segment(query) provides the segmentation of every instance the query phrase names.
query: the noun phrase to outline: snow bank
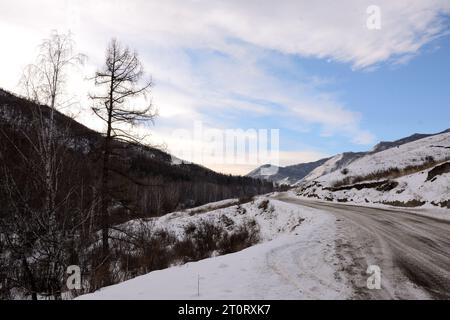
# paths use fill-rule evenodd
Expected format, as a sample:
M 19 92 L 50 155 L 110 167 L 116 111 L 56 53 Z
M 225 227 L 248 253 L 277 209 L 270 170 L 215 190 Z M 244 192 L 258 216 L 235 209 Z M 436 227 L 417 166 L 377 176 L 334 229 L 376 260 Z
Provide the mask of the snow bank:
M 185 227 L 191 224 L 197 224 L 203 221 L 207 221 L 212 222 L 216 225 L 223 226 L 232 231 L 234 226 L 238 226 L 247 220 L 253 219 L 259 224 L 262 242 L 270 240 L 281 234 L 288 234 L 294 231 L 303 221 L 297 209 L 285 205 L 284 203 L 265 196 L 261 197 L 256 197 L 254 201 L 240 205 L 237 199 L 224 200 L 199 207 L 183 211 L 174 212 L 161 217 L 145 220 L 144 223 L 151 224 L 153 228 L 171 231 L 181 239 L 184 235 Z M 140 226 L 144 220 L 134 220 L 122 225 L 126 227 Z M 269 201 L 265 209 L 261 207 L 261 203 Z
M 308 299 L 346 299 L 352 293 L 348 286 L 336 283 L 334 276 L 337 263 L 334 246 L 336 232 L 334 217 L 317 210 L 286 203 L 271 198 L 259 197 L 255 202 L 242 205 L 246 210 L 246 214 L 240 214 L 237 206 L 215 210 L 207 213 L 191 216 L 187 213 L 175 213 L 159 219 L 158 223 L 170 228 L 179 229 L 186 223 L 201 219 L 215 219 L 223 214 L 237 221 L 247 216 L 255 218 L 258 222 L 265 242 L 235 253 L 203 260 L 154 272 L 77 298 L 82 300 L 99 299 Z M 261 203 L 270 200 L 266 210 L 260 208 Z

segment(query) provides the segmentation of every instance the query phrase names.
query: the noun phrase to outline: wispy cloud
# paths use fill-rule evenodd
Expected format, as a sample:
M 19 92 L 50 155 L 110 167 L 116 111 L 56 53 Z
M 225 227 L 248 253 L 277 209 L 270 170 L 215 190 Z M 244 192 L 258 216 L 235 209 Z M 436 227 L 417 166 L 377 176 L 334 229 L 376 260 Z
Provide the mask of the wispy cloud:
M 110 1 L 85 2 L 80 11 L 93 22 L 106 26 L 113 32 L 121 33 L 133 30 L 152 36 L 154 41 L 166 46 L 171 45 L 187 47 L 197 47 L 214 48 L 221 51 L 233 50 L 239 55 L 239 46 L 230 46 L 224 39 L 235 38 L 263 48 L 276 50 L 284 53 L 325 58 L 352 63 L 356 68 L 360 68 L 401 56 L 415 53 L 426 43 L 446 30 L 446 25 L 442 15 L 450 13 L 450 2 L 440 0 L 380 0 L 375 3 L 381 9 L 381 30 L 375 31 L 366 29 L 367 8 L 374 3 L 368 0 L 325 1 L 327 0 L 310 1 L 288 0 L 280 2 L 253 0 L 241 1 L 237 0 L 221 1 L 216 0 L 198 1 L 171 0 L 163 1 L 139 1 L 117 2 L 112 5 Z M 113 16 L 123 17 L 119 23 L 115 24 L 108 20 Z
M 376 4 L 381 8 L 382 28 L 375 31 L 366 29 L 367 8 L 374 1 L 362 0 L 326 1 L 287 0 L 278 2 L 257 0 L 199 1 L 176 0 L 158 1 L 74 1 L 45 0 L 35 1 L 17 0 L 0 5 L 0 34 L 8 44 L 8 50 L 2 52 L 0 85 L 10 87 L 17 81 L 21 68 L 32 58 L 33 46 L 52 29 L 70 29 L 75 33 L 79 48 L 91 57 L 86 70 L 91 70 L 102 62 L 105 44 L 111 36 L 116 36 L 138 49 L 155 82 L 154 101 L 161 113 L 154 138 L 169 141 L 168 134 L 175 128 L 191 128 L 193 121 L 200 120 L 216 127 L 237 127 L 246 125 L 243 120 L 261 117 L 261 126 L 271 126 L 270 119 L 278 119 L 289 129 L 298 130 L 317 125 L 321 136 L 342 136 L 355 144 L 367 145 L 375 142 L 374 134 L 361 127 L 362 115 L 332 92 L 327 86 L 332 80 L 304 72 L 290 65 L 290 57 L 311 57 L 346 63 L 355 70 L 369 70 L 384 62 L 405 63 L 418 54 L 423 46 L 448 31 L 443 15 L 450 13 L 450 2 L 435 0 L 379 0 Z M 83 114 L 84 122 L 90 124 L 89 115 Z

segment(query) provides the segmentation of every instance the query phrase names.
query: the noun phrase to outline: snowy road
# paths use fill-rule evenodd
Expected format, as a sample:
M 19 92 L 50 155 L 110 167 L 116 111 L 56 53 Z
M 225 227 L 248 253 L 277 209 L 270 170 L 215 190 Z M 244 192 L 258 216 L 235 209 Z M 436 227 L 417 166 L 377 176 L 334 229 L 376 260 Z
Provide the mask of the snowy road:
M 341 276 L 349 282 L 354 292 L 354 298 L 385 299 L 408 299 L 419 298 L 450 299 L 450 222 L 436 219 L 408 212 L 407 209 L 399 210 L 384 209 L 305 200 L 294 198 L 286 197 L 278 199 L 293 204 L 316 209 L 333 214 L 336 219 L 337 232 L 335 246 L 336 254 L 339 260 Z M 382 276 L 382 290 L 368 290 L 366 269 L 370 265 L 377 265 L 381 268 Z
M 153 272 L 78 298 L 81 299 L 286 299 L 450 299 L 450 222 L 399 210 L 357 206 L 318 201 L 304 200 L 286 193 L 269 199 L 274 211 L 260 209 L 259 205 L 263 199 L 244 205 L 248 214 L 258 220 L 265 242 L 235 253 L 211 258 Z M 369 276 L 366 271 L 371 264 L 381 268 L 381 290 L 369 289 L 366 284 Z M 162 222 L 176 224 L 196 218 L 184 213 L 175 213 L 164 218 Z M 242 218 L 234 206 L 198 216 L 227 214 L 231 218 Z

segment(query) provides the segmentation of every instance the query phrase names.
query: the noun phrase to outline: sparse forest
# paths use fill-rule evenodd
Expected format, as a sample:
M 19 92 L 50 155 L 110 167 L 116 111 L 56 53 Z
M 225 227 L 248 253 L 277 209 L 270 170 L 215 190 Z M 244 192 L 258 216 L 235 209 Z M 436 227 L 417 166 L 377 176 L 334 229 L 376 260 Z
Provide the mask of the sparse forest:
M 177 246 L 173 241 L 165 246 L 165 238 L 146 230 L 113 239 L 111 230 L 131 219 L 154 217 L 215 201 L 231 198 L 240 198 L 274 191 L 273 183 L 250 178 L 219 174 L 201 166 L 185 163 L 172 165 L 171 156 L 163 151 L 148 145 L 139 137 L 130 135 L 123 125 L 131 126 L 156 119 L 150 102 L 139 107 L 129 100 L 145 94 L 149 96 L 152 82 L 146 75 L 138 54 L 115 40 L 111 41 L 106 51 L 105 63 L 93 77 L 92 111 L 105 122 L 105 132 L 99 133 L 91 130 L 60 112 L 70 106 L 65 98 L 66 78 L 71 69 L 84 62 L 85 57 L 75 52 L 75 45 L 70 35 L 55 33 L 42 42 L 36 62 L 25 69 L 22 84 L 24 97 L 19 97 L 0 89 L 0 298 L 61 299 L 88 292 L 142 273 L 168 266 L 154 262 L 161 252 Z M 83 277 L 83 289 L 68 293 L 66 286 L 67 268 L 71 265 L 80 265 Z M 120 260 L 131 248 L 141 248 L 145 254 L 132 271 L 125 272 Z M 255 235 L 243 230 L 242 243 L 251 243 Z M 227 237 L 226 253 L 243 246 L 230 243 Z M 201 245 L 193 242 L 185 242 L 184 246 Z

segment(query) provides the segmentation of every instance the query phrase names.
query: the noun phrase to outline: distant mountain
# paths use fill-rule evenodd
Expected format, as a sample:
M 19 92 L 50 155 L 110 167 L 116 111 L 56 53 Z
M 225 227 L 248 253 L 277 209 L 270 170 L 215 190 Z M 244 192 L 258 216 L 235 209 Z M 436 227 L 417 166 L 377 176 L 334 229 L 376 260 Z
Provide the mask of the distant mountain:
M 297 185 L 304 182 L 316 180 L 322 176 L 335 172 L 346 171 L 346 167 L 355 161 L 368 155 L 372 155 L 387 150 L 394 148 L 397 148 L 405 144 L 409 143 L 429 137 L 449 133 L 450 129 L 434 134 L 421 134 L 417 133 L 407 137 L 393 141 L 383 141 L 374 146 L 373 150 L 366 152 L 346 152 L 336 155 L 333 157 L 319 160 L 315 162 L 298 164 L 286 167 L 278 167 L 278 173 L 271 175 L 264 175 L 262 170 L 272 167 L 269 165 L 264 165 L 247 174 L 248 177 L 262 179 L 280 184 L 291 185 Z
M 315 170 L 297 184 L 298 188 L 298 194 L 307 197 L 331 201 L 361 203 L 373 203 L 407 207 L 418 207 L 426 204 L 430 206 L 450 208 L 450 129 L 437 134 L 415 134 L 409 137 L 390 143 L 380 143 L 370 152 L 363 154 L 358 157 L 347 157 L 347 161 L 343 161 L 345 154 L 336 156 Z
M 271 167 L 271 165 L 265 165 L 258 168 L 246 175 L 249 177 L 262 179 L 280 184 L 291 185 L 307 176 L 309 173 L 329 160 L 331 158 L 326 158 L 313 162 L 305 163 L 283 167 L 273 167 L 278 169 L 276 174 L 270 175 L 264 175 L 263 169 L 267 169 Z
M 424 134 L 416 133 L 410 136 L 394 141 L 390 142 L 386 141 L 383 141 L 379 143 L 374 147 L 370 153 L 374 153 L 386 150 L 395 147 L 397 147 L 406 143 L 412 142 L 418 140 L 428 137 L 450 132 L 450 129 L 448 129 L 444 131 L 439 133 L 433 134 Z
M 340 172 L 346 175 L 347 167 L 354 162 L 359 159 L 369 155 L 373 155 L 393 148 L 397 148 L 403 145 L 426 138 L 448 133 L 450 132 L 450 128 L 446 130 L 435 134 L 419 134 L 417 133 L 407 137 L 390 142 L 384 141 L 377 144 L 371 151 L 354 153 L 355 152 L 347 152 L 334 156 L 322 165 L 313 170 L 313 171 L 301 180 L 296 182 L 296 184 L 302 183 L 304 181 L 312 181 L 333 172 Z

